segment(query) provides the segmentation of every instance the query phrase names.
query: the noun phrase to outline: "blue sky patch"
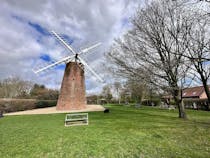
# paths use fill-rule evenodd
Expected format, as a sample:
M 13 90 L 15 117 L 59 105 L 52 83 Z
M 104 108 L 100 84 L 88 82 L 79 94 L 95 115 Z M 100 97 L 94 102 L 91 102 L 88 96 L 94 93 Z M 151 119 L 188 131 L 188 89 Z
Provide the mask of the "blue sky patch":
M 65 64 L 59 64 L 61 65 L 58 65 L 54 68 L 57 70 L 64 70 L 65 68 Z
M 90 80 L 91 79 L 86 79 L 85 82 L 86 90 L 91 90 L 92 86 L 92 84 Z
M 66 42 L 71 45 L 74 41 L 74 39 L 65 34 L 61 34 L 61 37 L 65 39 Z
M 11 17 L 16 20 L 20 22 L 25 23 L 27 24 L 38 32 L 42 34 L 43 35 L 48 36 L 52 35 L 48 32 L 49 31 L 37 23 L 32 22 L 28 21 L 22 17 L 21 17 L 17 15 L 12 14 Z
M 52 61 L 51 57 L 50 56 L 46 54 L 42 54 L 40 57 L 40 59 L 41 59 L 48 62 Z
M 202 63 L 204 66 L 208 66 L 210 63 L 210 61 L 206 60 L 207 61 L 203 61 Z
M 55 61 L 47 54 L 42 54 L 40 57 L 40 59 L 46 62 L 47 63 L 49 64 L 47 65 L 54 63 L 52 62 L 57 62 Z M 60 64 L 55 66 L 51 69 L 58 70 L 64 70 L 65 68 L 65 64 L 63 63 Z
M 50 36 L 50 33 L 46 30 L 48 29 L 46 29 L 40 25 L 36 23 L 30 22 L 28 22 L 28 25 L 35 29 L 35 30 L 43 35 L 48 36 Z

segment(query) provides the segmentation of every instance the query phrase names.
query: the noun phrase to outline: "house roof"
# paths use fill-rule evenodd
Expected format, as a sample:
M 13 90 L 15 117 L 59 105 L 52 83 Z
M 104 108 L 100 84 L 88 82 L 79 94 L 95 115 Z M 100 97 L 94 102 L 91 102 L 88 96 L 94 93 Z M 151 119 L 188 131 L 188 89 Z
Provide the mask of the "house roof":
M 183 98 L 191 98 L 189 97 L 194 98 L 199 98 L 200 96 L 204 91 L 204 87 L 202 86 L 198 86 L 200 87 L 193 87 L 184 89 L 182 95 Z

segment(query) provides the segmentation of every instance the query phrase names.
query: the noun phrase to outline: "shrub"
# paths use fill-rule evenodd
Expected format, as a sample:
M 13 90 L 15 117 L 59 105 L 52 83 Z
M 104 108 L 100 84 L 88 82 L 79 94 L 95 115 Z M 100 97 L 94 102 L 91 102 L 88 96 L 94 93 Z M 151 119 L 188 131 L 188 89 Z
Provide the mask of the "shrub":
M 152 106 L 152 103 L 155 107 L 156 106 L 160 105 L 161 100 L 158 98 L 153 98 L 155 99 L 151 99 L 143 100 L 142 103 L 143 105 Z
M 57 100 L 38 100 L 35 104 L 36 108 L 40 108 L 51 107 L 56 106 L 57 102 Z
M 29 110 L 37 108 L 42 108 L 56 106 L 57 100 L 44 100 L 28 99 L 0 99 L 0 111 L 3 111 L 4 113 L 20 111 L 27 110 Z
M 20 111 L 33 109 L 35 108 L 35 104 L 36 100 L 32 99 L 0 99 L 0 110 L 4 112 L 11 112 Z
M 176 102 L 174 100 L 170 100 L 170 105 L 172 105 L 176 106 Z

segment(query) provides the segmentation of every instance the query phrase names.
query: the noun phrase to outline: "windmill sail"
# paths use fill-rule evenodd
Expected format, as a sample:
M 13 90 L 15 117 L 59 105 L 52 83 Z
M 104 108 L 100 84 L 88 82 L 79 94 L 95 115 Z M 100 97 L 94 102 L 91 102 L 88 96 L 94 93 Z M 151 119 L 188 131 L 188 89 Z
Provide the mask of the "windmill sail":
M 37 70 L 33 70 L 35 74 L 36 73 L 37 74 L 38 73 L 48 69 L 55 66 L 67 61 L 69 61 L 69 60 L 74 58 L 74 54 L 73 56 L 69 56 L 62 59 L 52 64 L 46 66 L 42 68 Z
M 69 50 L 74 54 L 76 54 L 76 53 L 64 40 L 54 31 L 52 31 L 53 34 L 60 43 L 61 43 Z
M 78 58 L 85 67 L 86 65 L 86 69 L 87 67 L 88 69 L 99 81 L 104 82 L 104 80 L 98 75 L 96 73 L 84 60 L 80 57 L 78 55 Z

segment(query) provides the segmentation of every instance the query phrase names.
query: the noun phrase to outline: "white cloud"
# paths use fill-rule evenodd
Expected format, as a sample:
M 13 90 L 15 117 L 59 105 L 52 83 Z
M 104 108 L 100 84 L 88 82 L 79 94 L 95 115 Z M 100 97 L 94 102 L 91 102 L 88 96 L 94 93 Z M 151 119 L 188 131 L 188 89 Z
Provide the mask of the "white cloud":
M 65 34 L 74 39 L 73 47 L 77 49 L 95 43 L 96 41 L 100 41 L 104 44 L 99 48 L 98 48 L 90 54 L 84 55 L 84 58 L 102 77 L 104 73 L 100 61 L 103 60 L 103 54 L 108 49 L 114 38 L 119 36 L 129 28 L 129 25 L 126 20 L 133 14 L 138 5 L 137 1 L 121 0 L 117 1 L 111 0 L 102 1 L 92 0 L 77 0 L 73 1 L 65 0 L 60 1 L 40 0 L 33 1 L 23 0 L 18 1 L 14 0 L 2 0 L 0 8 L 0 23 L 1 27 L 0 32 L 0 79 L 2 79 L 12 75 L 17 75 L 23 77 L 24 79 L 31 80 L 38 83 L 45 84 L 49 87 L 54 88 L 59 88 L 62 78 L 63 70 L 57 70 L 51 71 L 39 76 L 33 74 L 32 69 L 38 64 L 39 66 L 44 64 L 40 64 L 39 58 L 41 54 L 49 54 L 55 61 L 70 54 L 50 36 L 45 36 L 28 23 L 37 24 L 45 29 L 57 31 L 59 33 Z M 87 89 L 90 92 L 99 91 L 103 84 L 97 83 L 94 78 L 88 76 L 92 75 L 87 75 L 86 77 L 89 83 Z

